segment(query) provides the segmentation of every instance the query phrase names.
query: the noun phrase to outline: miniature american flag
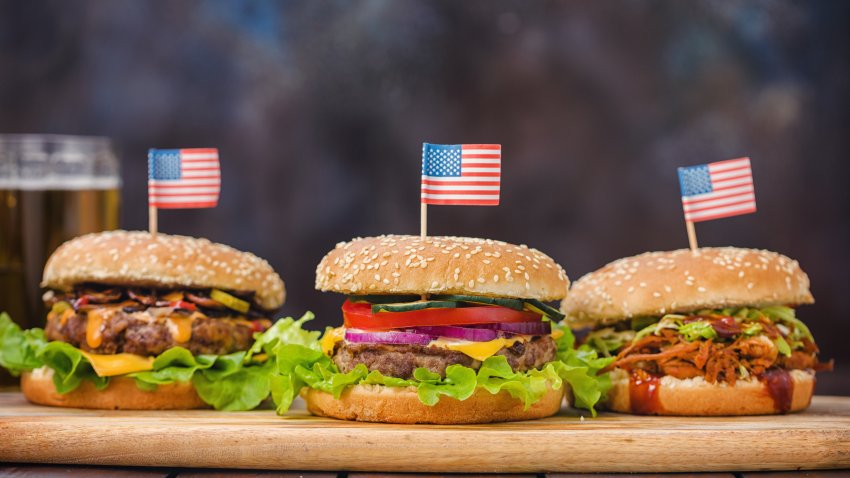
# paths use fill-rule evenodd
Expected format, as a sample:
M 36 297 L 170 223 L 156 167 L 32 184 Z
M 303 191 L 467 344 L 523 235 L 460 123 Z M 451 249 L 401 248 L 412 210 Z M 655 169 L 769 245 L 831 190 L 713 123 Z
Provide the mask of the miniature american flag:
M 441 145 L 424 143 L 423 148 L 422 169 L 421 202 L 425 204 L 440 205 L 498 205 L 500 196 L 501 156 L 501 145 L 488 144 Z
M 217 148 L 196 148 L 194 149 L 150 149 L 148 155 L 149 179 L 149 205 L 159 208 L 201 208 L 216 207 L 220 191 L 220 168 Z
M 740 158 L 695 166 L 678 168 L 678 172 L 682 194 L 682 200 L 686 221 L 698 222 L 756 212 L 756 205 L 750 158 Z

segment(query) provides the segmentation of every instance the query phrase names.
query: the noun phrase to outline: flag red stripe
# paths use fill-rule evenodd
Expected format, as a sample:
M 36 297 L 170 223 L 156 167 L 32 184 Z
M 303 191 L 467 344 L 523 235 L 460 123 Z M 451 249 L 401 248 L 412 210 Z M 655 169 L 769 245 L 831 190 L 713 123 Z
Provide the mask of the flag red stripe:
M 698 199 L 689 199 L 687 196 L 682 199 L 683 204 L 690 205 L 719 199 L 723 199 L 736 196 L 740 196 L 749 195 L 754 193 L 754 190 L 751 186 L 749 189 L 731 194 L 721 192 L 717 194 L 711 193 L 711 196 Z
M 726 186 L 725 186 L 714 188 L 712 192 L 717 192 L 741 187 L 753 184 L 751 180 L 750 182 L 743 183 Z
M 428 199 L 423 199 L 422 202 L 426 204 L 433 205 L 498 205 L 500 201 L 496 200 L 450 200 Z
M 441 181 L 433 179 L 423 179 L 422 182 L 423 185 L 441 185 L 464 186 L 500 186 L 500 181 Z
M 719 174 L 724 174 L 732 172 L 743 171 L 747 171 L 749 175 L 750 173 L 751 175 L 751 166 L 749 165 L 745 165 L 739 167 L 727 169 L 719 171 L 710 171 L 711 176 L 712 175 Z
M 746 173 L 733 176 L 725 177 L 721 179 L 713 179 L 714 181 L 721 182 L 751 177 L 751 172 Z M 724 173 L 726 172 L 725 170 Z
M 469 190 L 461 188 L 450 190 L 437 190 L 429 189 L 426 187 L 421 188 L 421 193 L 424 193 L 438 195 L 464 194 L 473 195 L 498 195 L 500 191 L 496 190 L 486 190 L 482 191 L 478 190 Z
M 497 150 L 501 150 L 501 145 L 493 144 L 463 144 L 461 146 L 462 150 L 467 149 L 482 149 Z
M 743 160 L 748 159 L 750 159 L 747 157 L 739 157 L 741 158 L 736 158 L 727 160 L 723 160 L 710 163 L 708 166 L 718 166 L 726 164 Z
M 700 222 L 728 217 L 753 213 L 757 211 L 755 206 L 750 209 L 728 212 L 720 214 L 691 219 L 692 222 Z
M 502 155 L 498 153 L 496 154 L 471 154 L 463 153 L 462 156 L 463 159 L 500 159 Z
M 186 148 L 178 150 L 182 153 L 187 154 L 217 154 L 218 150 L 215 148 Z
M 185 171 L 219 171 L 219 168 L 211 167 L 194 167 L 188 166 L 190 167 L 183 167 L 182 170 Z
M 181 197 L 202 196 L 212 196 L 218 194 L 215 192 L 181 193 L 164 193 L 159 192 L 150 195 L 153 197 Z
M 193 208 L 206 208 L 213 207 L 217 206 L 217 202 L 197 202 L 175 203 L 162 203 L 150 202 L 150 205 L 162 209 L 170 209 Z
M 220 186 L 220 182 L 210 182 L 208 183 L 191 183 L 169 184 L 150 184 L 148 189 L 163 189 L 176 188 L 199 187 L 216 187 Z
M 181 179 L 173 180 L 158 180 L 161 181 L 180 181 L 185 179 L 188 180 L 220 180 L 221 175 L 217 174 L 211 174 L 203 173 L 205 174 L 200 174 L 184 175 Z
M 743 204 L 755 202 L 753 198 L 747 198 L 747 199 L 734 202 L 727 203 L 720 205 L 714 205 L 706 207 L 689 209 L 685 214 L 694 214 L 705 211 L 713 209 L 724 208 L 736 206 Z M 747 193 L 749 195 L 753 193 Z
M 500 172 L 463 172 L 461 176 L 464 177 L 500 177 Z

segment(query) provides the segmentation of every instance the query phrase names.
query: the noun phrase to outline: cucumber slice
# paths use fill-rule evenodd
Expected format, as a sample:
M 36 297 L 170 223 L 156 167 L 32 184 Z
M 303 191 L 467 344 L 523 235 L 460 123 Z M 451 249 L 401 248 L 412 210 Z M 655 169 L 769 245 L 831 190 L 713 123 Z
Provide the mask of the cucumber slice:
M 420 296 L 414 295 L 351 295 L 347 297 L 351 303 L 362 303 L 364 302 L 372 304 L 403 303 L 416 301 L 420 299 Z
M 428 300 L 430 301 L 420 301 L 400 303 L 376 304 L 372 305 L 372 313 L 387 312 L 405 312 L 436 308 L 458 308 L 458 302 L 450 301 Z
M 523 310 L 523 301 L 518 299 L 502 298 L 462 295 L 436 295 L 432 297 L 436 300 L 444 300 L 487 305 L 495 305 L 508 308 L 519 311 Z
M 217 289 L 212 289 L 210 292 L 210 299 L 220 303 L 231 309 L 241 313 L 247 313 L 250 308 L 250 303 L 240 299 L 232 295 Z M 182 294 L 180 299 L 182 301 Z
M 524 304 L 526 309 L 536 313 L 539 313 L 557 321 L 563 320 L 566 316 L 558 310 L 536 299 L 523 299 Z

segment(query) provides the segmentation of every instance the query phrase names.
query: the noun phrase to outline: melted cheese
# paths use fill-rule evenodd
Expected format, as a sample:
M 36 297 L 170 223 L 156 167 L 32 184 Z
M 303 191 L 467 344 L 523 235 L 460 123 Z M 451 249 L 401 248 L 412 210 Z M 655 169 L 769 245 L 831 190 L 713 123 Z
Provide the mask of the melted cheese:
M 344 340 L 345 332 L 345 327 L 340 327 L 327 331 L 321 339 L 321 347 L 323 352 L 330 357 L 333 353 L 334 347 L 337 342 Z
M 87 313 L 86 336 L 86 342 L 89 347 L 93 349 L 100 347 L 102 340 L 102 332 L 105 320 L 111 315 L 110 310 L 105 308 L 92 309 Z
M 439 339 L 431 341 L 429 346 L 443 348 L 463 353 L 477 360 L 482 361 L 492 356 L 502 348 L 511 346 L 517 342 L 527 340 L 523 337 L 508 338 L 510 339 L 500 338 L 485 342 L 477 342 L 446 339 Z
M 170 332 L 176 343 L 185 343 L 189 341 L 192 335 L 192 324 L 194 317 L 183 317 L 171 316 L 166 319 L 166 322 Z
M 144 357 L 133 354 L 125 353 L 105 355 L 93 354 L 83 351 L 80 352 L 91 362 L 93 368 L 98 376 L 105 377 L 128 374 L 130 373 L 151 370 L 153 367 L 154 357 Z

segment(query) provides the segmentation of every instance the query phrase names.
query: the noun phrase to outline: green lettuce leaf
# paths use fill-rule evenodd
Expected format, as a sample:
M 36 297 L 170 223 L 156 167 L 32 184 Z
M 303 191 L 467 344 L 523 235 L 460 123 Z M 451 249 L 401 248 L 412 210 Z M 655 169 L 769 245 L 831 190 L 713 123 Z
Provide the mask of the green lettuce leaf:
M 129 377 L 135 378 L 137 386 L 141 389 L 151 391 L 156 389 L 158 385 L 176 382 L 189 382 L 198 370 L 209 368 L 215 362 L 215 356 L 207 355 L 194 356 L 190 351 L 182 347 L 172 347 L 155 358 L 152 370 L 128 374 Z
M 308 311 L 299 320 L 294 320 L 290 317 L 279 320 L 266 331 L 262 333 L 255 334 L 255 341 L 245 358 L 250 361 L 253 355 L 261 353 L 272 354 L 275 346 L 279 343 L 285 343 L 302 345 L 307 346 L 317 346 L 317 340 L 321 333 L 317 331 L 308 331 L 303 329 L 302 325 L 306 322 L 314 319 L 314 314 Z
M 712 339 L 717 337 L 717 333 L 710 323 L 706 321 L 699 320 L 679 326 L 678 331 L 687 341 L 692 342 L 701 338 L 704 339 Z
M 778 349 L 779 353 L 787 357 L 790 357 L 792 353 L 791 347 L 783 337 L 779 336 L 774 341 L 774 342 Z
M 264 363 L 248 365 L 236 364 L 234 355 L 238 355 L 240 361 L 245 353 L 240 352 L 224 356 L 217 356 L 212 366 L 197 373 L 193 377 L 192 382 L 200 398 L 218 410 L 237 411 L 250 410 L 260 405 L 270 394 L 270 374 L 275 366 L 271 360 Z
M 22 330 L 16 323 L 12 321 L 8 314 L 4 312 L 0 316 L 0 366 L 8 370 L 12 375 L 17 376 L 22 372 L 38 368 L 44 365 L 38 357 L 39 352 L 47 343 L 43 329 Z
M 63 394 L 74 390 L 85 380 L 92 381 L 98 390 L 104 389 L 108 385 L 109 377 L 99 377 L 95 372 L 90 362 L 83 356 L 81 351 L 68 343 L 53 341 L 46 344 L 39 352 L 38 357 L 45 365 L 53 370 L 53 381 L 58 393 Z
M 191 381 L 201 399 L 219 410 L 248 410 L 256 407 L 271 394 L 271 375 L 277 366 L 273 351 L 282 342 L 298 343 L 318 349 L 317 339 L 320 333 L 302 330 L 300 325 L 314 317 L 309 311 L 300 320 L 282 319 L 265 332 L 254 336 L 255 342 L 250 351 L 219 356 L 213 355 L 193 355 L 187 348 L 173 347 L 154 358 L 152 370 L 127 374 L 141 390 L 154 391 L 159 385 Z M 108 386 L 109 378 L 97 376 L 91 364 L 78 348 L 63 342 L 48 342 L 42 329 L 21 330 L 5 313 L 0 315 L 0 365 L 14 374 L 44 366 L 53 369 L 53 381 L 59 393 L 67 393 L 74 390 L 85 380 L 91 381 L 99 390 Z
M 561 328 L 563 333 L 556 342 L 558 359 L 545 365 L 542 369 L 514 373 L 504 356 L 493 356 L 484 361 L 478 371 L 459 365 L 448 366 L 445 378 L 424 368 L 415 369 L 411 379 L 388 377 L 376 371 L 369 372 L 363 363 L 346 373 L 342 373 L 329 357 L 320 351 L 320 341 L 314 336 L 312 342 L 288 343 L 281 341 L 274 350 L 277 367 L 270 379 L 271 394 L 279 414 L 285 413 L 301 390 L 307 387 L 333 394 L 337 399 L 350 385 L 371 384 L 398 387 L 415 387 L 422 403 L 433 406 L 444 396 L 464 400 L 471 396 L 477 388 L 482 388 L 493 394 L 505 391 L 522 401 L 526 409 L 541 399 L 549 387 L 560 388 L 563 382 L 569 383 L 573 391 L 576 406 L 586 408 L 595 414 L 594 406 L 611 386 L 607 375 L 598 378 L 597 373 L 611 362 L 613 358 L 600 358 L 594 350 L 584 346 L 578 350 L 572 348 L 576 341 L 570 330 L 553 323 L 554 328 Z M 292 322 L 285 327 L 300 328 L 302 324 Z

